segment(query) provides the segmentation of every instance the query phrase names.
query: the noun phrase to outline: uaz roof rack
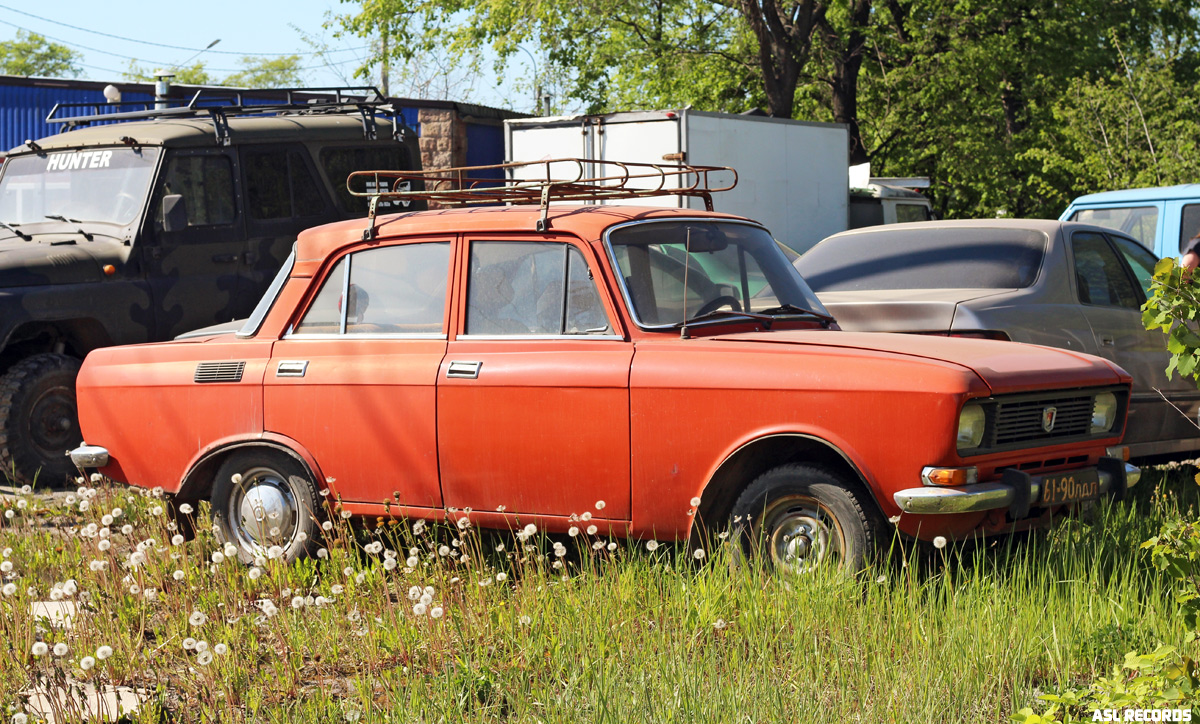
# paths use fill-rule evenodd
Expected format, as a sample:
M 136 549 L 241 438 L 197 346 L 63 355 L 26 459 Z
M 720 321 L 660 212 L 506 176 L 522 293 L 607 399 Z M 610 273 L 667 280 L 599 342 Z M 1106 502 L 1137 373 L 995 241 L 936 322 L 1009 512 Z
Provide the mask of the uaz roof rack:
M 255 116 L 288 113 L 316 114 L 357 112 L 362 118 L 364 135 L 373 141 L 376 137 L 375 117 L 378 113 L 394 119 L 398 114 L 374 86 L 328 87 L 285 89 L 270 89 L 264 92 L 284 97 L 278 102 L 246 102 L 254 97 L 246 95 L 255 92 L 218 88 L 201 88 L 189 99 L 168 99 L 106 103 L 59 103 L 52 108 L 46 119 L 47 123 L 64 124 L 63 132 L 95 122 L 151 119 L 208 117 L 213 121 L 217 142 L 227 146 L 230 141 L 227 119 L 231 117 Z M 91 114 L 67 115 L 67 110 L 90 109 Z M 395 123 L 393 134 L 399 137 L 406 127 Z
M 500 204 L 540 204 L 542 214 L 537 224 L 538 232 L 548 229 L 547 211 L 550 201 L 599 201 L 671 195 L 702 198 L 708 211 L 713 210 L 711 193 L 730 190 L 737 184 L 737 172 L 730 167 L 638 163 L 576 158 L 560 158 L 550 160 L 415 171 L 360 171 L 351 173 L 347 179 L 347 188 L 352 195 L 369 198 L 369 227 L 364 232 L 364 239 L 374 238 L 376 209 L 379 200 L 420 198 L 453 206 Z M 713 185 L 708 177 L 712 172 L 727 172 L 733 179 L 726 185 Z M 517 178 L 520 170 L 537 171 L 532 178 Z M 493 176 L 480 176 L 491 171 Z

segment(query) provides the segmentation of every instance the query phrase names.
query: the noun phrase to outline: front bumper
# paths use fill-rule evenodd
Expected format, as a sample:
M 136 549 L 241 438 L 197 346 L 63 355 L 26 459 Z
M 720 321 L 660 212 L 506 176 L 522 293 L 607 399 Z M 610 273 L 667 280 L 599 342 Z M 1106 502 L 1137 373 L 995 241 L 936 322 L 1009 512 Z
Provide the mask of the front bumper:
M 921 514 L 951 514 L 981 512 L 999 509 L 1010 509 L 1014 518 L 1024 518 L 1034 501 L 1040 500 L 1042 476 L 1028 474 L 1012 469 L 1005 471 L 1001 481 L 958 486 L 924 486 L 897 491 L 893 497 L 896 504 L 904 513 Z M 1100 495 L 1123 496 L 1125 490 L 1140 482 L 1140 468 L 1113 458 L 1102 458 L 1097 468 Z
M 81 470 L 99 468 L 107 466 L 109 462 L 109 453 L 106 448 L 98 446 L 84 444 L 68 452 L 69 456 L 75 466 Z

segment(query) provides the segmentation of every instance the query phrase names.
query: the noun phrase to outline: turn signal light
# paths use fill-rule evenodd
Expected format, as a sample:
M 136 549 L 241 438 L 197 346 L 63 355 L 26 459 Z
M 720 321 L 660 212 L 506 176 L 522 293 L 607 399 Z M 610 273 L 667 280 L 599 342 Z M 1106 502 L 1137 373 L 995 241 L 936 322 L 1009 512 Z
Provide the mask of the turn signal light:
M 925 467 L 922 472 L 922 480 L 926 485 L 937 486 L 959 486 L 973 484 L 978 482 L 978 469 L 974 466 L 969 467 L 945 468 Z
M 1107 457 L 1119 459 L 1127 462 L 1130 458 L 1129 449 L 1127 446 L 1118 446 L 1114 447 L 1110 447 L 1106 448 L 1106 455 Z
M 107 264 L 102 267 L 102 269 L 105 275 L 110 275 L 110 276 L 114 274 L 116 270 L 115 266 L 111 264 Z

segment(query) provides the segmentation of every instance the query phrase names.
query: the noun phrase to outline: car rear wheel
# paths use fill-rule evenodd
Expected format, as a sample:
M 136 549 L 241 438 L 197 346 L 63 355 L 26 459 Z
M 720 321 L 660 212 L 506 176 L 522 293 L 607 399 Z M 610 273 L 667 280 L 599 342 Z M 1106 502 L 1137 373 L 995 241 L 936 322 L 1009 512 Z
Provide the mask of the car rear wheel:
M 749 558 L 779 573 L 802 575 L 821 569 L 835 569 L 852 574 L 864 567 L 878 540 L 878 527 L 869 507 L 872 503 L 854 482 L 848 481 L 831 469 L 814 464 L 787 464 L 763 473 L 740 495 L 733 508 L 732 519 L 736 543 L 735 554 Z
M 233 543 L 238 549 L 239 560 L 248 565 L 257 556 L 265 556 L 273 546 L 280 546 L 285 559 L 289 561 L 312 554 L 319 548 L 323 515 L 316 486 L 311 477 L 298 461 L 278 451 L 269 449 L 254 449 L 235 452 L 220 466 L 212 490 L 211 505 L 217 533 L 222 542 Z
M 40 482 L 61 487 L 76 472 L 66 452 L 82 443 L 76 403 L 75 382 L 80 366 L 80 361 L 66 355 L 46 353 L 33 356 L 16 363 L 0 379 L 0 466 L 4 474 L 22 483 Z

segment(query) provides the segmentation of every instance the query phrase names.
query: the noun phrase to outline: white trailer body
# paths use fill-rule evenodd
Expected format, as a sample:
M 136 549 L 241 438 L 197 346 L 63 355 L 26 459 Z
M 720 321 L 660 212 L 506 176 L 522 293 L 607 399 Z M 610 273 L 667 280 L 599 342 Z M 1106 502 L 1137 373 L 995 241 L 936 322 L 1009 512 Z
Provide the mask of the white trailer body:
M 777 239 L 800 254 L 825 237 L 848 229 L 849 131 L 844 124 L 815 123 L 764 117 L 709 113 L 687 109 L 671 111 L 633 112 L 604 115 L 506 120 L 506 159 L 514 163 L 559 158 L 576 158 L 660 164 L 686 163 L 696 165 L 733 167 L 739 175 L 735 189 L 713 195 L 715 210 L 749 217 L 765 224 Z M 702 199 L 670 196 L 650 199 L 617 200 L 606 203 L 631 203 L 703 209 Z M 732 179 L 714 174 L 709 181 L 717 185 Z

